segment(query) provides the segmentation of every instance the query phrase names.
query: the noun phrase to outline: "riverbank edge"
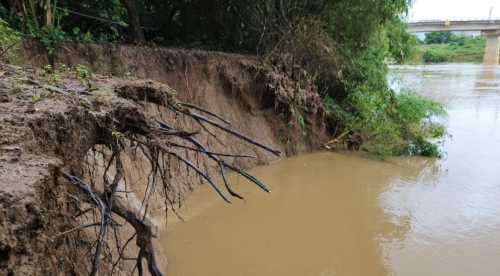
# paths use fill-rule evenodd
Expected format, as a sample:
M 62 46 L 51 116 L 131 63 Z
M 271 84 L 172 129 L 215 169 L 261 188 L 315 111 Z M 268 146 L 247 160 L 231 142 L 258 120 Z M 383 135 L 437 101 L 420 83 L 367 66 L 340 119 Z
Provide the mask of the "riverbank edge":
M 262 142 L 285 152 L 280 158 L 319 149 L 332 134 L 333 125 L 330 115 L 323 110 L 319 96 L 313 91 L 301 89 L 300 93 L 295 93 L 293 82 L 289 77 L 275 74 L 268 68 L 263 68 L 255 57 L 231 54 L 180 49 L 148 48 L 135 46 L 65 43 L 50 56 L 40 42 L 34 39 L 23 39 L 23 49 L 16 52 L 16 63 L 24 67 L 23 71 L 35 73 L 37 69 L 29 69 L 29 67 L 41 68 L 49 64 L 59 73 L 63 65 L 73 69 L 82 64 L 91 71 L 95 82 L 111 75 L 127 76 L 170 85 L 180 101 L 188 101 L 205 107 L 230 119 L 234 128 L 255 137 Z M 2 167 L 2 175 L 6 176 L 17 165 L 20 171 L 29 171 L 35 168 L 39 175 L 45 175 L 40 179 L 26 175 L 17 186 L 28 188 L 14 191 L 8 177 L 3 177 L 1 195 L 2 203 L 20 207 L 4 208 L 3 218 L 16 217 L 15 222 L 2 225 L 4 235 L 0 241 L 2 253 L 7 255 L 6 262 L 0 265 L 12 272 L 37 273 L 41 275 L 64 275 L 69 271 L 84 273 L 85 264 L 70 268 L 74 262 L 68 242 L 44 240 L 39 237 L 51 237 L 59 231 L 72 228 L 70 221 L 61 221 L 61 217 L 52 217 L 53 223 L 36 223 L 34 227 L 31 218 L 44 222 L 48 217 L 40 214 L 64 209 L 67 204 L 64 200 L 55 200 L 46 194 L 53 190 L 66 192 L 60 173 L 80 165 L 76 159 L 72 164 L 53 150 L 47 152 L 39 144 L 53 144 L 51 148 L 59 146 L 65 141 L 50 135 L 39 141 L 37 146 L 23 138 L 4 146 L 19 148 L 23 157 L 38 156 L 36 164 L 20 159 L 12 159 Z M 55 134 L 61 132 L 56 128 L 62 123 L 55 120 L 52 111 L 34 109 L 34 113 L 8 111 L 1 116 L 6 127 L 21 120 L 24 130 L 15 133 L 19 138 L 33 135 L 33 114 L 39 120 L 46 121 Z M 244 169 L 275 162 L 280 159 L 244 143 L 227 140 L 230 144 L 230 151 L 255 154 L 257 158 L 252 160 L 232 159 L 232 164 Z M 302 114 L 306 126 L 289 126 L 281 114 L 288 111 L 283 103 L 291 97 L 302 106 L 307 106 L 309 111 Z M 178 180 L 177 194 L 179 200 L 188 195 L 201 181 L 192 176 Z M 62 107 L 62 117 L 68 128 L 74 128 L 76 121 L 81 121 L 86 115 L 81 118 L 66 115 L 64 100 L 55 97 L 56 106 Z M 159 197 L 152 200 L 149 215 L 153 216 L 165 208 L 164 199 Z M 214 177 L 220 174 L 216 164 L 210 164 L 206 158 L 200 160 L 201 167 L 205 167 L 210 176 Z M 142 200 L 140 185 L 131 185 L 131 190 L 138 189 L 135 195 Z M 73 148 L 78 151 L 75 156 L 84 156 L 87 149 Z M 184 122 L 187 128 L 194 128 L 195 122 Z M 270 90 L 269 84 L 280 86 L 280 90 Z M 224 147 L 214 145 L 214 150 L 224 151 Z M 14 100 L 6 92 L 8 104 Z M 31 205 L 28 212 L 18 211 Z M 206 133 L 200 140 L 209 141 Z M 73 106 L 81 115 L 81 107 Z M 163 253 L 159 252 L 159 258 L 164 259 Z M 25 107 L 14 103 L 15 108 Z M 115 82 L 120 82 L 120 78 L 114 77 Z M 83 136 L 74 139 L 87 139 Z M 72 141 L 72 145 L 80 144 Z M 43 105 L 43 100 L 38 103 Z

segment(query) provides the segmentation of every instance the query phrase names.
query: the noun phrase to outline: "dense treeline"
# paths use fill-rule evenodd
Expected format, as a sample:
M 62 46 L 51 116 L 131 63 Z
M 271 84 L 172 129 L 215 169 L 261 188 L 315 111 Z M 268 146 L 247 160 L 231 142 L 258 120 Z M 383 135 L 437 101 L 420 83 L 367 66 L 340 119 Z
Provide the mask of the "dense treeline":
M 398 96 L 388 87 L 386 59 L 402 62 L 414 54 L 418 39 L 406 31 L 406 24 L 402 21 L 413 0 L 187 0 L 115 0 L 109 1 L 87 0 L 72 1 L 42 0 L 0 0 L 0 15 L 15 29 L 23 33 L 39 35 L 50 52 L 60 40 L 69 39 L 80 41 L 152 44 L 257 54 L 263 63 L 290 75 L 293 70 L 301 71 L 298 84 L 306 82 L 313 83 L 323 98 L 326 107 L 344 121 L 347 127 L 363 130 L 376 146 L 374 152 L 383 155 L 406 154 L 424 154 L 420 146 L 415 147 L 416 140 L 421 146 L 424 133 L 428 134 L 435 126 L 416 132 L 422 121 L 421 116 L 403 119 L 398 104 Z M 436 113 L 441 113 L 439 106 L 428 103 L 432 108 L 426 105 L 422 116 L 430 117 Z

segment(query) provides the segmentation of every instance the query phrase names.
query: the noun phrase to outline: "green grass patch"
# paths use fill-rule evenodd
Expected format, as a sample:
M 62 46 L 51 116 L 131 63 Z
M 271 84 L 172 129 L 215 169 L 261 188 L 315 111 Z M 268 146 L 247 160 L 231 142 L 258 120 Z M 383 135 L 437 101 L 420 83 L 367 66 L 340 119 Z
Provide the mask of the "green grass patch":
M 446 44 L 435 44 L 426 47 L 422 56 L 422 62 L 427 63 L 450 62 L 482 62 L 486 43 L 486 37 L 482 36 L 474 38 L 470 38 L 466 36 L 454 36 L 452 41 Z

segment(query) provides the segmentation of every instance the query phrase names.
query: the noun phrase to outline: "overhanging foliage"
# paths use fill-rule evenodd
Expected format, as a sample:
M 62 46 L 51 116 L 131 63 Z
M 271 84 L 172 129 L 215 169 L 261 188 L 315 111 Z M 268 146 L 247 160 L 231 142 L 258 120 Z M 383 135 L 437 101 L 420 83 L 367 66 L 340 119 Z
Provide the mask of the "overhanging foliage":
M 103 1 L 89 0 L 60 2 L 47 0 L 0 0 L 2 7 L 0 11 L 16 29 L 41 36 L 50 53 L 61 39 L 74 39 L 78 41 L 144 43 L 151 45 L 179 46 L 202 49 L 254 53 L 258 55 L 263 63 L 281 73 L 291 77 L 299 90 L 312 84 L 325 100 L 325 106 L 342 120 L 346 128 L 356 128 L 365 132 L 367 136 L 373 137 L 383 125 L 383 118 L 397 118 L 405 115 L 399 107 L 400 98 L 394 96 L 387 83 L 387 60 L 402 62 L 412 57 L 419 42 L 417 38 L 406 31 L 406 25 L 403 21 L 413 0 L 339 0 L 335 1 L 319 0 L 258 0 L 123 0 Z M 412 126 L 385 125 L 387 133 L 396 133 L 401 141 L 380 144 L 385 154 L 399 154 L 405 152 L 397 149 L 401 143 L 411 143 L 411 137 L 421 137 L 424 132 Z M 402 127 L 415 135 L 404 135 L 395 129 Z M 292 100 L 284 104 L 294 105 Z

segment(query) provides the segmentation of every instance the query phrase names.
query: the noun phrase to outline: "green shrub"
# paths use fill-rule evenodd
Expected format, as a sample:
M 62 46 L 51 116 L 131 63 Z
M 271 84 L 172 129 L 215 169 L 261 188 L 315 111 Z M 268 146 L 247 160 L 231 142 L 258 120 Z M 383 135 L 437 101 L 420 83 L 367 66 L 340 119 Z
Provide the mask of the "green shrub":
M 391 156 L 400 155 L 421 155 L 435 157 L 441 157 L 443 154 L 439 147 L 447 133 L 440 120 L 447 115 L 443 104 L 421 96 L 409 89 L 404 89 L 397 94 L 387 87 L 380 86 L 376 87 L 367 82 L 362 85 L 355 85 L 348 87 L 352 91 L 348 101 L 340 104 L 334 104 L 331 99 L 325 103 L 325 107 L 333 112 L 342 119 L 347 127 L 361 132 L 369 148 L 371 157 L 385 159 Z M 434 142 L 428 141 L 431 137 Z
M 0 59 L 4 57 L 9 57 L 9 55 L 14 48 L 13 47 L 16 43 L 20 41 L 20 37 L 19 33 L 10 28 L 7 22 L 0 18 L 0 54 L 4 53 L 3 54 L 0 58 Z
M 438 51 L 434 51 L 432 48 L 426 51 L 425 51 L 422 57 L 423 61 L 426 63 L 431 63 L 446 62 L 448 59 L 445 53 L 443 53 Z
M 76 75 L 78 79 L 82 80 L 86 80 L 90 78 L 91 77 L 91 73 L 90 69 L 86 66 L 79 64 L 78 63 L 76 70 Z

